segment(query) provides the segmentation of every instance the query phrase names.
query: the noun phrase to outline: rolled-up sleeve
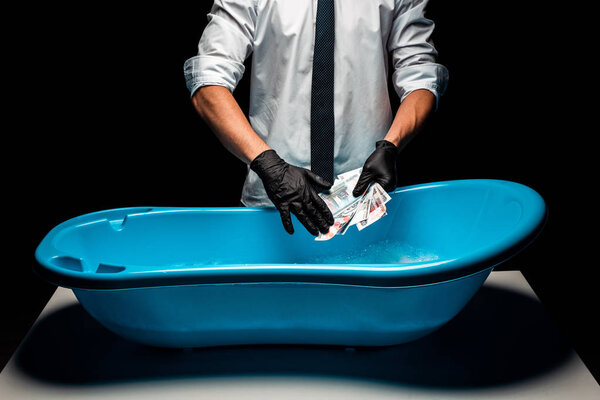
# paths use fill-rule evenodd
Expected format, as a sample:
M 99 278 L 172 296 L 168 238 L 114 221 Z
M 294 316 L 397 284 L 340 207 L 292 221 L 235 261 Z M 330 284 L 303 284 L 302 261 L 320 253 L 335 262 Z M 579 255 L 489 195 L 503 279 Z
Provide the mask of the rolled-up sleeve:
M 253 43 L 256 20 L 256 0 L 215 0 L 208 17 L 208 23 L 202 35 L 198 45 L 198 54 L 184 62 L 184 74 L 187 87 L 192 96 L 201 86 L 214 85 L 223 86 L 233 92 L 241 79 L 245 70 L 244 61 L 249 57 L 253 50 Z
M 436 62 L 437 52 L 432 43 L 430 37 L 434 29 L 434 23 L 424 16 L 427 0 L 397 0 L 393 26 L 388 41 L 388 48 L 392 57 L 392 64 L 394 69 L 392 77 L 394 87 L 401 101 L 411 92 L 418 89 L 426 89 L 432 92 L 436 98 L 436 105 L 446 89 L 449 75 L 446 67 Z

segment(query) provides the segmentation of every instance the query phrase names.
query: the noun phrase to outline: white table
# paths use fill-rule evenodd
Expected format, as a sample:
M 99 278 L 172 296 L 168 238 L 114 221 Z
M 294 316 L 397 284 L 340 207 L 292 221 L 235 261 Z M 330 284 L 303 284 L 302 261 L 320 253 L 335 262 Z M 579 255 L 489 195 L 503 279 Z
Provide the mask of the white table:
M 459 316 L 437 332 L 418 341 L 400 346 L 370 349 L 311 346 L 255 346 L 176 350 L 151 348 L 128 342 L 107 331 L 85 313 L 70 290 L 59 287 L 30 331 L 0 375 L 0 398 L 5 399 L 174 399 L 390 399 L 600 399 L 600 387 L 578 356 L 563 339 L 521 273 L 517 271 L 492 272 L 482 288 Z

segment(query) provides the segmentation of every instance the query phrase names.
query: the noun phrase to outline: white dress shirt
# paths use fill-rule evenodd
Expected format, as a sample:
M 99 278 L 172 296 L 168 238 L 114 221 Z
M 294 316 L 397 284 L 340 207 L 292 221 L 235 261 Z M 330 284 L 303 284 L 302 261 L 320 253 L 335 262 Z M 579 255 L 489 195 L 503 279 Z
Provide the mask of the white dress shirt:
M 317 0 L 215 0 L 198 47 L 198 54 L 185 62 L 184 69 L 187 86 L 192 95 L 198 88 L 208 85 L 224 86 L 233 92 L 244 73 L 244 61 L 252 54 L 249 113 L 249 122 L 258 135 L 288 163 L 310 169 L 310 135 L 312 66 Z M 423 15 L 428 0 L 335 0 L 335 53 L 334 57 L 335 119 L 334 175 L 362 166 L 375 147 L 375 142 L 385 137 L 393 119 L 388 90 L 388 57 L 393 68 L 392 83 L 401 100 L 416 89 L 428 89 L 439 99 L 447 85 L 448 73 L 445 67 L 435 62 L 437 53 L 429 38 L 435 25 Z M 242 191 L 242 202 L 248 206 L 272 206 L 258 176 L 250 169 Z

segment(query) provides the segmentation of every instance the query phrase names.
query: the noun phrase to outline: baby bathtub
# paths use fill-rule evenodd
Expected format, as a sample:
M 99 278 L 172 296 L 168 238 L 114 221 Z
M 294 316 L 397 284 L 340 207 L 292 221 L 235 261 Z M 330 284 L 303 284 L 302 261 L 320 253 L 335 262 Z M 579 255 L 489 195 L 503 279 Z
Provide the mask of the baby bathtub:
M 404 187 L 392 192 L 387 216 L 361 231 L 351 227 L 346 234 L 324 242 L 317 241 L 294 219 L 296 234 L 288 235 L 282 228 L 279 213 L 273 208 L 191 208 L 141 207 L 106 210 L 76 217 L 57 226 L 48 233 L 36 249 L 36 271 L 52 283 L 72 289 L 84 309 L 108 329 L 123 337 L 148 345 L 166 347 L 192 347 L 252 344 L 314 344 L 356 346 L 394 345 L 417 339 L 439 328 L 454 317 L 475 294 L 495 266 L 511 257 L 533 240 L 545 221 L 546 209 L 544 201 L 534 190 L 514 182 L 494 180 L 457 180 Z

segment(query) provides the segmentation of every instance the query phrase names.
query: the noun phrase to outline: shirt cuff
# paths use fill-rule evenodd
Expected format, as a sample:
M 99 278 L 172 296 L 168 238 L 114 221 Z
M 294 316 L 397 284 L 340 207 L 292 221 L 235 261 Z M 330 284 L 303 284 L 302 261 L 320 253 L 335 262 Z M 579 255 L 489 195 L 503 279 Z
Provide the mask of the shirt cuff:
M 184 64 L 184 73 L 186 84 L 191 96 L 201 87 L 209 85 L 213 85 L 222 86 L 233 92 L 241 79 L 245 70 L 245 65 L 222 57 L 197 55 L 187 60 Z
M 394 87 L 401 101 L 413 91 L 420 89 L 427 89 L 435 95 L 436 99 L 436 111 L 438 105 L 439 99 L 444 93 L 446 89 L 449 77 L 448 71 L 446 67 L 440 64 L 434 63 L 427 63 L 398 68 L 393 74 L 393 81 Z

